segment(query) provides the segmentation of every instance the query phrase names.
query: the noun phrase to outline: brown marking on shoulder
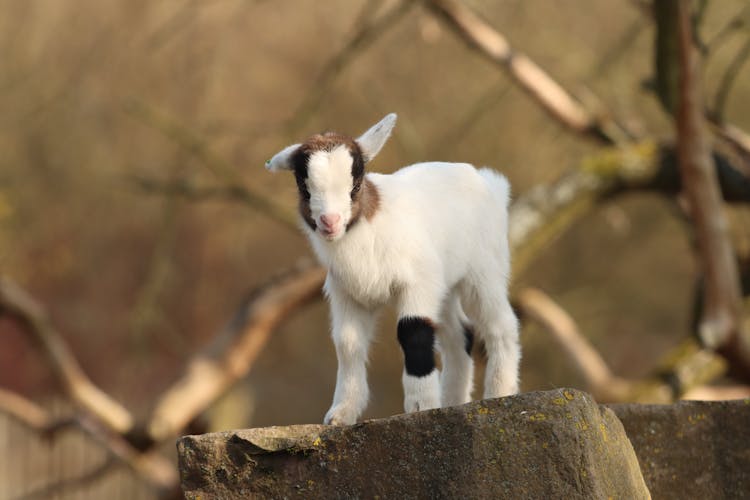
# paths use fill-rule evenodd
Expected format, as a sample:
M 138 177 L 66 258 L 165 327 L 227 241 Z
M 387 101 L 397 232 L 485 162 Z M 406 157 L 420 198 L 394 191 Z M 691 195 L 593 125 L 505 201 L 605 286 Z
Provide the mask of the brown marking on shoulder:
M 380 207 L 380 194 L 378 189 L 375 184 L 368 179 L 365 178 L 359 193 L 359 205 L 361 208 L 361 212 L 369 222 L 373 217 Z
M 359 187 L 355 187 L 356 190 L 352 200 L 352 216 L 347 226 L 347 230 L 359 221 L 363 215 L 367 221 L 371 221 L 380 207 L 380 195 L 376 185 L 366 178 L 364 178 Z

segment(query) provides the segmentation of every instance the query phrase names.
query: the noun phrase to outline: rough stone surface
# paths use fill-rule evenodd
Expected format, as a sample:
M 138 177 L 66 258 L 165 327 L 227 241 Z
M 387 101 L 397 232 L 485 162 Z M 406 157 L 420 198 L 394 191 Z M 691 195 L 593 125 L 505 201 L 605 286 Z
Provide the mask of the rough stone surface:
M 673 405 L 642 405 L 630 404 L 609 406 L 621 420 L 637 454 L 643 475 L 654 498 L 675 499 L 723 499 L 750 498 L 750 399 L 725 402 L 683 402 Z
M 620 422 L 610 410 L 598 406 L 587 394 L 573 390 L 563 389 L 471 403 L 463 406 L 404 415 L 343 427 L 315 425 L 263 428 L 184 437 L 178 443 L 182 485 L 188 499 L 303 498 L 624 498 L 632 499 L 650 498 L 633 451 Z

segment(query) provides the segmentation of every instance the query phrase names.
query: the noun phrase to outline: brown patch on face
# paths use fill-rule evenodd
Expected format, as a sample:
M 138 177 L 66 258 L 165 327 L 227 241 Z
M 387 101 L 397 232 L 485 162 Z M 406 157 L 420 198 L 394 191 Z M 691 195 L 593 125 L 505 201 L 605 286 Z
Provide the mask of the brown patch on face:
M 301 216 L 307 225 L 314 231 L 317 229 L 317 225 L 314 219 L 313 219 L 311 210 L 309 204 L 309 199 L 307 199 L 300 195 L 298 209 Z
M 380 206 L 380 195 L 376 186 L 369 179 L 364 178 L 354 196 L 352 200 L 352 216 L 350 221 L 347 226 L 347 230 L 359 221 L 360 217 L 364 216 L 366 220 L 370 221 L 374 217 Z
M 313 153 L 317 151 L 331 151 L 340 145 L 345 145 L 353 155 L 361 154 L 361 150 L 354 139 L 348 136 L 334 132 L 326 132 L 322 134 L 316 134 L 308 138 L 299 148 L 297 154 L 301 153 L 308 157 Z

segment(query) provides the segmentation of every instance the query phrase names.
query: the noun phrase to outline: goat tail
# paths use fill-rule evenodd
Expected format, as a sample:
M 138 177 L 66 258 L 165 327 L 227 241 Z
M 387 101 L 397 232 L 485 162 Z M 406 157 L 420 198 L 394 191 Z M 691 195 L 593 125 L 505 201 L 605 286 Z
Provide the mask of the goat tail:
M 494 199 L 496 205 L 503 208 L 506 213 L 510 202 L 511 190 L 510 184 L 507 178 L 502 174 L 491 168 L 485 167 L 480 169 L 479 168 L 479 173 L 483 178 L 489 187 Z

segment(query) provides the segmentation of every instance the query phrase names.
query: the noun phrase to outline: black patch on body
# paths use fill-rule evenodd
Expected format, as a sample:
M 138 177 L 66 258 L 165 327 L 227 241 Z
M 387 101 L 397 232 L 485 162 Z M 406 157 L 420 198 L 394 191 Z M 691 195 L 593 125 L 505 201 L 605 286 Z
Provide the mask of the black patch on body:
M 465 341 L 465 350 L 468 355 L 471 356 L 474 343 L 475 335 L 473 328 L 469 325 L 463 325 L 463 330 Z
M 399 320 L 397 328 L 397 332 L 398 340 L 404 353 L 405 363 L 405 369 L 407 374 L 418 377 L 423 377 L 429 375 L 435 368 L 434 350 L 435 328 L 431 321 L 425 318 L 417 317 L 404 317 Z

